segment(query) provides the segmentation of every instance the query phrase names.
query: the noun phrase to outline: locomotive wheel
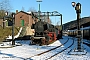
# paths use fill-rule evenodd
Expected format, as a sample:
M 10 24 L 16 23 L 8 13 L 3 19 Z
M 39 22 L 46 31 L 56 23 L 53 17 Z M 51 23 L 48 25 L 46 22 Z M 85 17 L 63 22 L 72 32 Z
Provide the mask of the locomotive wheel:
M 35 44 L 34 39 L 34 37 L 31 37 L 31 41 L 30 44 Z
M 45 45 L 45 39 L 42 38 L 41 41 L 41 45 Z
M 34 40 L 34 37 L 31 37 L 31 40 Z
M 46 43 L 47 46 L 49 43 L 49 41 L 48 40 L 45 41 Z
M 61 34 L 58 34 L 57 38 L 58 40 L 61 39 Z

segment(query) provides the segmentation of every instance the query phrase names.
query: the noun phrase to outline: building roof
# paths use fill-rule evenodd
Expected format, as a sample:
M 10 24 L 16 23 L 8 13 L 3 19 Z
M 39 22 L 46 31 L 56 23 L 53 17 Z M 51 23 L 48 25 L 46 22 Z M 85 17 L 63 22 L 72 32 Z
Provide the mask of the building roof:
M 17 13 L 16 14 L 16 15 L 21 12 L 26 14 L 28 15 L 32 15 L 31 14 L 23 11 L 21 11 Z

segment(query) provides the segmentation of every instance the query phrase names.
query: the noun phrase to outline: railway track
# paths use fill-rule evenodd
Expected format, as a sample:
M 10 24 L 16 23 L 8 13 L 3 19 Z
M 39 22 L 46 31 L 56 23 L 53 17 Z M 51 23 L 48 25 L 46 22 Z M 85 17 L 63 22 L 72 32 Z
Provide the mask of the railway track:
M 63 52 L 69 48 L 74 44 L 74 39 L 72 39 L 73 41 L 71 45 L 57 53 L 46 59 L 47 60 L 48 60 L 57 55 Z
M 90 40 L 86 40 L 82 42 L 84 43 L 82 44 L 88 45 L 86 46 L 90 47 Z
M 68 42 L 69 41 L 69 37 L 67 40 L 67 41 L 62 44 L 61 45 L 51 49 L 43 52 L 30 57 L 26 59 L 25 60 L 29 59 L 35 56 L 39 56 L 49 52 L 61 47 L 62 46 Z
M 89 43 L 90 42 L 89 40 L 85 39 L 86 41 L 83 40 L 82 42 L 82 44 L 84 44 L 87 45 L 88 47 L 90 47 L 90 43 Z M 76 37 L 72 37 L 72 38 L 76 38 Z M 82 39 L 83 39 L 83 38 Z M 87 43 L 88 42 L 88 43 Z

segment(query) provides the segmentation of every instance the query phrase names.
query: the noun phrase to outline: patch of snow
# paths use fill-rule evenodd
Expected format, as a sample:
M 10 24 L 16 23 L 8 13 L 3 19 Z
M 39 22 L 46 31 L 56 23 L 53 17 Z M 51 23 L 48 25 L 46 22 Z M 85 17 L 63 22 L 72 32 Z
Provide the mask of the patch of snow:
M 48 45 L 49 46 L 57 46 L 61 45 L 60 41 L 58 40 L 52 44 Z
M 17 35 L 13 37 L 15 38 L 14 39 L 19 37 L 20 34 L 22 30 L 22 27 L 21 27 Z M 5 39 L 12 39 L 12 36 L 9 35 L 8 38 Z
M 10 48 L 0 48 L 0 60 L 24 60 L 24 59 L 28 60 L 32 59 L 30 60 L 43 60 L 43 58 L 48 56 L 51 55 L 52 55 L 60 51 L 65 48 L 70 44 L 71 44 L 72 40 L 72 38 L 71 37 L 63 37 L 63 39 L 58 40 L 55 42 L 49 45 L 40 46 L 36 45 L 29 45 L 30 41 L 31 40 L 24 40 L 26 41 L 22 40 L 16 41 L 15 45 L 16 43 L 16 45 L 19 44 L 23 44 L 21 46 L 17 46 Z M 89 47 L 85 45 L 83 45 L 85 49 L 86 52 L 87 50 L 87 53 L 88 54 L 79 56 L 77 55 L 69 55 L 67 54 L 69 50 L 74 48 L 76 44 L 76 42 L 72 47 L 61 53 L 49 60 L 90 60 L 90 47 Z M 66 38 L 69 38 L 70 39 L 68 43 L 67 44 L 62 46 L 62 47 L 57 49 L 57 50 L 49 52 L 48 54 L 40 56 L 34 56 L 34 55 L 38 54 L 45 51 L 50 50 L 50 49 L 62 44 L 63 43 L 68 39 Z M 10 42 L 3 42 L 5 43 L 1 43 L 0 45 L 4 44 L 6 46 L 10 45 L 12 43 Z M 33 58 L 30 57 L 33 56 L 35 57 L 31 57 Z

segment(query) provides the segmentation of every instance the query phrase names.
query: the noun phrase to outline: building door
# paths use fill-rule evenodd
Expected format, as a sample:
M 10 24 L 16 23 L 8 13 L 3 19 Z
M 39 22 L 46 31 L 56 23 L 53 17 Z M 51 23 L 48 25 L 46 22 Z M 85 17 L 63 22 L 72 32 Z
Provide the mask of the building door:
M 24 26 L 24 20 L 21 20 L 21 26 Z
M 6 21 L 6 27 L 8 27 L 8 21 Z

